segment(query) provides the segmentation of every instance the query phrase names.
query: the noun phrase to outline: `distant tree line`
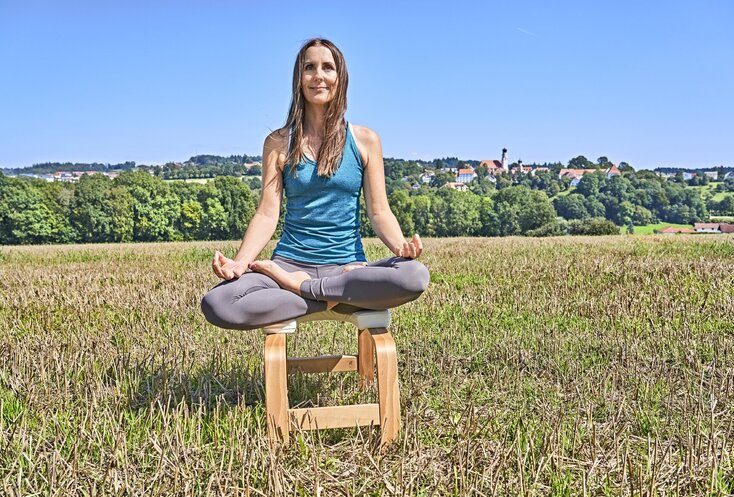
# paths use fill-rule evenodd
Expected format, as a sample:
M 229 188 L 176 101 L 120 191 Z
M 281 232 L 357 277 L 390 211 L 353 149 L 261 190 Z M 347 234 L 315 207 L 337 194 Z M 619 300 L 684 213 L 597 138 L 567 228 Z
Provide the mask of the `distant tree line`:
M 228 239 L 241 237 L 254 213 L 257 198 L 245 183 L 235 178 L 223 176 L 205 184 L 178 182 L 167 182 L 144 171 L 126 171 L 113 180 L 101 174 L 83 175 L 77 183 L 47 182 L 36 178 L 8 177 L 0 173 L 0 244 L 22 244 L 157 241 Z
M 220 176 L 231 176 L 240 177 L 244 175 L 259 177 L 261 173 L 261 167 L 255 164 L 261 161 L 261 156 L 233 155 L 226 157 L 211 155 L 199 155 L 190 158 L 187 162 L 179 163 L 170 162 L 162 166 L 153 166 L 151 170 L 157 176 L 167 179 L 179 179 L 212 178 Z
M 257 196 L 246 183 L 236 178 L 223 176 L 204 184 L 184 182 L 167 182 L 144 171 L 125 171 L 113 180 L 101 174 L 83 175 L 77 183 L 49 182 L 34 178 L 0 176 L 0 245 L 27 244 L 235 239 L 241 238 L 256 208 Z M 544 235 L 580 232 L 577 227 L 559 222 L 552 204 L 544 192 L 531 190 L 526 186 L 520 185 L 497 190 L 488 196 L 444 188 L 413 194 L 401 189 L 390 194 L 391 206 L 407 236 L 416 231 L 426 236 L 473 236 Z M 374 236 L 362 201 L 362 236 Z M 612 223 L 607 221 L 600 233 L 616 233 L 618 228 Z M 282 218 L 276 236 L 282 228 Z
M 167 179 L 212 178 L 218 176 L 237 176 L 248 175 L 259 176 L 261 173 L 259 165 L 253 169 L 252 164 L 261 162 L 261 156 L 233 155 L 227 156 L 205 155 L 196 155 L 184 162 L 170 162 L 163 165 L 148 166 L 144 165 L 138 165 L 133 161 L 116 164 L 90 163 L 63 163 L 53 162 L 37 164 L 24 168 L 6 169 L 5 173 L 10 175 L 27 174 L 50 174 L 56 172 L 92 171 L 107 172 L 119 172 L 136 169 L 150 170 L 155 175 Z
M 609 177 L 604 173 L 605 157 L 600 157 L 595 164 L 580 156 L 569 161 L 569 165 L 598 169 L 597 173 L 586 173 L 576 187 L 571 189 L 568 178 L 559 178 L 560 163 L 544 164 L 549 170 L 526 174 L 500 174 L 492 178 L 484 167 L 476 168 L 477 176 L 468 186 L 468 191 L 458 191 L 444 186 L 456 177 L 450 172 L 436 168 L 427 184 L 422 176 L 426 168 L 422 162 L 385 158 L 385 174 L 390 205 L 406 235 L 416 232 L 426 236 L 550 236 L 568 234 L 610 234 L 619 232 L 618 226 L 641 225 L 662 222 L 688 224 L 709 219 L 709 213 L 734 216 L 734 180 L 728 180 L 716 188 L 725 195 L 715 201 L 701 188 L 691 187 L 687 182 L 670 181 L 644 170 L 636 172 L 627 164 L 620 164 L 623 174 Z M 251 174 L 241 179 L 235 175 L 218 175 L 206 184 L 177 181 L 164 181 L 162 171 L 140 170 L 124 171 L 113 180 L 101 174 L 83 175 L 77 183 L 49 182 L 34 178 L 0 176 L 0 244 L 23 244 L 234 239 L 242 236 L 256 208 L 261 168 L 255 165 L 246 170 Z M 186 162 L 193 168 L 219 167 L 226 171 L 235 164 L 243 165 L 253 158 L 245 156 L 196 156 Z M 374 236 L 362 201 L 362 236 Z M 453 158 L 445 158 L 457 168 L 468 164 Z
M 51 174 L 57 172 L 92 171 L 97 171 L 102 172 L 131 170 L 136 168 L 136 163 L 132 160 L 127 162 L 115 164 L 93 163 L 76 163 L 66 162 L 62 163 L 56 162 L 39 163 L 29 167 L 3 169 L 5 173 L 10 175 L 27 174 Z
M 602 173 L 585 174 L 571 194 L 557 196 L 553 202 L 557 213 L 565 219 L 584 219 L 594 217 L 604 217 L 619 225 L 643 225 L 661 222 L 688 224 L 708 220 L 709 216 L 708 208 L 699 190 L 682 184 L 668 181 L 649 171 L 644 171 L 608 177 Z

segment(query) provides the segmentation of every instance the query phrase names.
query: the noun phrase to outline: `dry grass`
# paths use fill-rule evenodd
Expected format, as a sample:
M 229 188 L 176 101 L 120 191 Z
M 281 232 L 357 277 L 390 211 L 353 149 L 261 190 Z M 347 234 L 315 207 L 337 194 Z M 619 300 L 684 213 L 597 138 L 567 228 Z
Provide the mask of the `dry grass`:
M 369 429 L 302 433 L 289 451 L 274 453 L 268 449 L 263 413 L 262 336 L 256 332 L 223 331 L 206 323 L 198 308 L 201 296 L 217 281 L 208 265 L 215 248 L 233 254 L 237 242 L 212 242 L 0 248 L 0 492 L 7 495 L 727 495 L 733 493 L 734 384 L 734 243 L 714 236 L 679 239 L 625 237 L 542 239 L 427 239 L 424 262 L 432 270 L 432 282 L 424 297 L 395 311 L 392 330 L 398 342 L 403 426 L 399 442 L 383 454 L 375 450 L 377 434 Z M 291 378 L 293 402 L 326 405 L 359 400 L 354 373 Z M 293 355 L 356 351 L 356 332 L 341 323 L 306 324 L 289 342 Z M 372 240 L 367 245 L 370 260 L 387 254 Z

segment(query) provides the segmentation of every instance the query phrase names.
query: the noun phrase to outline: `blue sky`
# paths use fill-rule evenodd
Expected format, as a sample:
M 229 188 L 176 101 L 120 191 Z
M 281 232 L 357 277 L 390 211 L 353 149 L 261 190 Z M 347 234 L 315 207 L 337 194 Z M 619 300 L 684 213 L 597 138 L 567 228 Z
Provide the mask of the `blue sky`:
M 582 154 L 593 160 L 604 154 L 615 162 L 626 161 L 637 168 L 734 166 L 734 1 L 563 2 L 531 1 L 503 2 L 291 2 L 207 1 L 47 2 L 0 0 L 0 167 L 18 167 L 46 161 L 159 163 L 184 160 L 195 154 L 261 154 L 264 136 L 284 123 L 289 103 L 292 67 L 297 50 L 309 37 L 322 36 L 333 40 L 345 55 L 350 75 L 348 119 L 376 130 L 381 136 L 385 156 L 428 159 L 449 156 L 465 159 L 497 159 L 506 146 L 511 160 L 530 162 L 563 161 Z

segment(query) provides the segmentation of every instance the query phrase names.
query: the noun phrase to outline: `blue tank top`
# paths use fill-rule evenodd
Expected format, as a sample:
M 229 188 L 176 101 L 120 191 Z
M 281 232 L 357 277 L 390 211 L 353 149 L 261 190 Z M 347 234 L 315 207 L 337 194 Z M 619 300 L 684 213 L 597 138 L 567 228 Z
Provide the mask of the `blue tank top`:
M 320 177 L 317 173 L 317 162 L 307 157 L 298 164 L 295 177 L 290 170 L 290 165 L 285 166 L 282 174 L 286 199 L 286 209 L 284 227 L 281 238 L 273 253 L 296 261 L 319 264 L 343 264 L 356 261 L 366 261 L 360 236 L 360 209 L 359 200 L 362 188 L 363 164 L 353 136 L 352 126 L 348 124 L 345 145 L 341 162 L 335 173 L 330 177 Z

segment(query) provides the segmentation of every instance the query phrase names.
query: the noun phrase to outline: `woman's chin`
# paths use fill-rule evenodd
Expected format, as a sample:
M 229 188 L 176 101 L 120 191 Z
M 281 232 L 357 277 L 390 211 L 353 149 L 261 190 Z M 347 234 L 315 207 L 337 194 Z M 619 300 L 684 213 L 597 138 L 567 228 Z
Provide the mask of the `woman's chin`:
M 317 106 L 323 106 L 328 104 L 334 99 L 330 98 L 306 98 L 306 100 L 309 104 Z

